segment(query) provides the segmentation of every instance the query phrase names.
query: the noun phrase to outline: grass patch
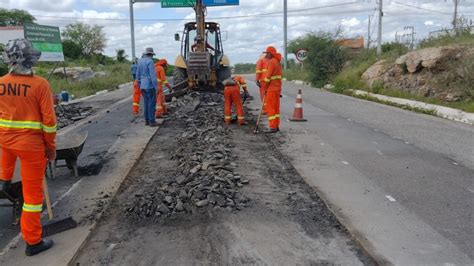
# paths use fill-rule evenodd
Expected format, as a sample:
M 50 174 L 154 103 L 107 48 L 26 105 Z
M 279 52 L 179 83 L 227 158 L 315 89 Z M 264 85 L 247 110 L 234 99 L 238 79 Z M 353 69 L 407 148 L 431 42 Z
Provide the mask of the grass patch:
M 462 30 L 464 31 L 460 31 L 457 35 L 447 33 L 442 36 L 429 38 L 422 40 L 419 45 L 419 48 L 425 48 L 445 46 L 452 45 L 459 45 L 474 46 L 474 34 L 471 34 L 470 30 Z
M 301 80 L 307 82 L 309 82 L 310 81 L 309 72 L 305 69 L 294 67 L 296 68 L 291 68 L 284 71 L 284 77 L 289 81 L 297 80 Z
M 380 103 L 386 105 L 392 106 L 411 111 L 424 114 L 436 116 L 437 114 L 436 110 L 427 109 L 409 106 L 409 105 L 400 104 L 389 101 L 381 100 L 377 98 L 373 97 L 369 95 L 359 95 L 349 92 L 351 91 L 345 91 L 348 93 L 344 93 L 344 94 L 352 96 L 356 98 L 357 98 L 374 102 Z
M 98 77 L 83 81 L 73 81 L 62 78 L 55 77 L 51 77 L 49 81 L 52 89 L 54 93 L 59 93 L 64 90 L 68 91 L 70 95 L 73 95 L 78 98 L 92 95 L 99 91 L 108 89 L 111 90 L 118 88 L 118 85 L 133 81 L 132 80 L 129 64 L 117 64 L 113 65 L 92 67 L 94 71 L 102 71 L 108 74 L 104 77 Z M 44 68 L 39 68 L 36 72 L 36 74 L 45 78 L 48 78 L 50 69 Z

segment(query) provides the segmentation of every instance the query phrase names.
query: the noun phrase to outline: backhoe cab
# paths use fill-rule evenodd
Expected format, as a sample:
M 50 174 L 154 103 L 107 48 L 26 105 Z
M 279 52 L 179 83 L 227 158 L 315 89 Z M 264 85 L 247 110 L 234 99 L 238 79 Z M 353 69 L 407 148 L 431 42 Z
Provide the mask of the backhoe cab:
M 176 67 L 173 75 L 175 84 L 187 84 L 188 89 L 201 90 L 217 90 L 223 88 L 222 82 L 231 76 L 230 63 L 228 57 L 224 55 L 220 27 L 218 23 L 210 22 L 205 22 L 204 16 L 205 12 L 205 8 L 199 0 L 195 6 L 196 15 L 196 22 L 191 22 L 185 24 L 181 40 L 178 33 L 175 35 L 175 39 L 181 42 L 181 54 L 176 57 L 175 64 Z

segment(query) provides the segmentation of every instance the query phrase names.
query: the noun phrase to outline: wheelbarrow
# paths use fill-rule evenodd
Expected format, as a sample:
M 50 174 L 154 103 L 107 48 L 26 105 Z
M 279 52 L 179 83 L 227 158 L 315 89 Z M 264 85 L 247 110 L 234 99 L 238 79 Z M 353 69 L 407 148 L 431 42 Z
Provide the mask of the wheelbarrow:
M 49 176 L 51 179 L 55 179 L 56 168 L 62 167 L 66 167 L 73 171 L 75 177 L 78 178 L 79 176 L 77 164 L 78 157 L 82 152 L 88 133 L 84 132 L 85 133 L 75 133 L 67 134 L 62 136 L 58 136 L 56 143 L 57 143 L 56 154 L 56 159 L 54 163 L 50 162 L 48 164 L 49 172 Z M 58 165 L 58 161 L 65 161 L 65 164 L 61 165 Z
M 10 190 L 8 194 L 0 192 L 0 199 L 4 199 L 9 201 L 9 203 L 0 203 L 0 207 L 8 207 L 12 208 L 12 225 L 18 225 L 22 206 L 23 204 L 22 185 L 21 180 L 20 182 L 12 183 L 11 186 Z

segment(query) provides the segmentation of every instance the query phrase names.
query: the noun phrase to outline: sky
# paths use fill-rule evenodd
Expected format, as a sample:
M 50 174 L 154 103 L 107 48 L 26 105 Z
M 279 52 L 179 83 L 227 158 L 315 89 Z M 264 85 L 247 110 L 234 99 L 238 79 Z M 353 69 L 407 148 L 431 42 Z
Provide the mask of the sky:
M 283 47 L 283 0 L 240 0 L 240 6 L 211 7 L 207 8 L 209 20 L 218 22 L 227 37 L 223 44 L 225 53 L 230 57 L 231 63 L 254 63 L 267 45 L 274 45 L 280 51 Z M 76 21 L 103 26 L 107 39 L 106 55 L 114 56 L 117 49 L 125 49 L 127 54 L 131 57 L 131 49 L 129 15 L 129 0 L 0 0 L 0 8 L 16 8 L 26 10 L 36 17 L 39 24 L 63 27 Z M 369 15 L 373 17 L 370 30 L 374 44 L 377 38 L 378 0 L 288 0 L 288 37 L 290 41 L 311 32 L 322 30 L 333 31 L 340 27 L 347 38 L 362 36 L 367 39 Z M 136 3 L 134 7 L 135 13 L 135 30 L 137 55 L 141 54 L 146 47 L 154 47 L 158 58 L 164 58 L 173 63 L 180 50 L 180 43 L 174 40 L 174 34 L 182 32 L 184 22 L 195 17 L 192 8 L 161 8 L 160 3 Z M 404 32 L 404 26 L 414 26 L 417 40 L 425 38 L 432 32 L 451 27 L 454 9 L 453 0 L 384 0 L 383 33 L 383 42 L 393 41 L 396 34 Z M 459 13 L 474 21 L 474 0 L 460 0 Z

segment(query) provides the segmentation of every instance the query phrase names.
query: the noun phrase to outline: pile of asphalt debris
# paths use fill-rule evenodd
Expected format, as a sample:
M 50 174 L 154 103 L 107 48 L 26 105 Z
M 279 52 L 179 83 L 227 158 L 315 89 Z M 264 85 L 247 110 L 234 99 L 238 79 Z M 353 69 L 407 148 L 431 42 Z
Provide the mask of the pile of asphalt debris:
M 139 194 L 135 194 L 134 198 L 124 209 L 125 215 L 130 217 L 134 220 L 152 218 L 155 222 L 160 217 L 164 216 L 168 217 L 178 213 L 203 213 L 211 210 L 222 209 L 229 211 L 239 210 L 248 206 L 250 200 L 240 192 L 239 188 L 249 184 L 249 180 L 238 174 L 237 158 L 232 153 L 233 146 L 229 137 L 232 131 L 223 124 L 223 102 L 222 95 L 213 93 L 193 93 L 174 103 L 174 104 L 181 107 L 169 118 L 184 124 L 183 134 L 177 136 L 176 150 L 171 154 L 171 159 L 177 161 L 178 165 L 167 181 L 160 182 Z
M 89 116 L 93 113 L 93 108 L 86 106 L 82 106 L 79 103 L 66 105 L 59 104 L 55 106 L 55 109 L 57 120 L 58 129 L 63 128 L 72 124 Z

